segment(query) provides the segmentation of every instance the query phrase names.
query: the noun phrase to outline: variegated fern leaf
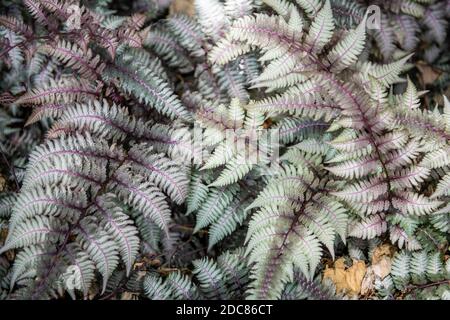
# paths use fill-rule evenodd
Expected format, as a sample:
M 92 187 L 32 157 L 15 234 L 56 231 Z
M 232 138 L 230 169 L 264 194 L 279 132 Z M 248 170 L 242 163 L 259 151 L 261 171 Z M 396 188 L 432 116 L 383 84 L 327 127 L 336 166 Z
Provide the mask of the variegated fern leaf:
M 198 284 L 194 283 L 192 279 L 187 275 L 183 274 L 178 271 L 169 273 L 165 278 L 157 275 L 148 275 L 144 281 L 144 290 L 149 298 L 155 300 L 178 300 L 182 299 L 186 300 L 205 299 L 242 299 L 244 295 L 244 291 L 248 281 L 248 272 L 243 249 L 238 249 L 232 252 L 228 251 L 223 253 L 215 260 L 205 258 L 192 261 L 194 267 L 192 277 L 198 281 Z
M 31 155 L 21 192 L 12 210 L 8 236 L 1 251 L 22 248 L 14 265 L 11 286 L 24 277 L 35 280 L 30 289 L 30 297 L 41 298 L 55 290 L 55 284 L 70 291 L 77 289 L 87 294 L 96 271 L 102 275 L 104 291 L 108 279 L 121 260 L 129 273 L 139 249 L 138 232 L 146 232 L 138 229 L 133 219 L 137 214 L 152 221 L 168 235 L 171 215 L 167 198 L 180 205 L 187 195 L 188 175 L 183 166 L 156 152 L 150 142 L 139 142 L 135 137 L 146 136 L 144 126 L 133 118 L 123 108 L 94 100 L 92 104 L 83 105 L 77 104 L 67 109 L 63 117 L 56 122 L 49 135 L 53 137 L 35 150 Z M 122 145 L 126 139 L 128 146 Z
M 286 283 L 293 282 L 294 270 L 298 269 L 306 279 L 312 280 L 325 250 L 334 258 L 336 240 L 346 241 L 348 212 L 330 192 L 338 186 L 339 182 L 331 180 L 323 166 L 323 162 L 330 157 L 330 150 L 326 146 L 323 150 L 309 149 L 300 143 L 289 150 L 282 158 L 291 159 L 282 163 L 279 169 L 273 171 L 267 180 L 267 185 L 247 209 L 260 208 L 257 212 L 252 215 L 247 234 L 247 250 L 251 261 L 254 265 L 252 269 L 252 297 L 259 299 L 279 298 Z M 323 141 L 315 141 L 326 145 Z
M 379 293 L 383 298 L 392 299 L 396 291 L 400 291 L 405 299 L 419 300 L 430 299 L 442 299 L 447 300 L 450 295 L 450 268 L 449 261 L 445 262 L 442 258 L 439 252 L 418 251 L 413 253 L 402 251 L 394 256 L 390 273 L 388 276 L 376 283 L 377 289 Z
M 450 103 L 439 103 L 448 83 L 447 28 L 450 7 L 446 0 L 349 1 L 345 0 L 194 0 L 192 12 L 182 13 L 167 0 L 124 1 L 0 0 L 0 257 L 0 299 L 98 298 L 203 299 L 347 299 L 322 277 L 323 267 L 339 256 L 370 262 L 378 247 L 387 243 L 392 250 L 392 266 L 389 276 L 374 279 L 370 298 L 449 298 L 448 247 L 450 240 Z M 373 20 L 373 9 L 380 9 L 379 20 Z M 79 22 L 70 14 L 75 8 Z
M 253 88 L 266 87 L 268 92 L 277 91 L 274 95 L 260 101 L 251 101 L 245 109 L 265 113 L 267 117 L 276 118 L 288 115 L 308 121 L 324 121 L 329 123 L 333 139 L 329 143 L 337 152 L 324 161 L 331 177 L 325 174 L 325 181 L 345 179 L 348 183 L 336 183 L 331 189 L 325 203 L 341 207 L 342 212 L 352 211 L 349 235 L 364 238 L 379 236 L 389 228 L 392 242 L 410 249 L 418 249 L 422 246 L 412 235 L 419 224 L 412 221 L 414 217 L 429 215 L 437 211 L 443 202 L 425 196 L 415 191 L 428 176 L 430 170 L 418 164 L 425 154 L 424 141 L 408 133 L 406 128 L 393 119 L 399 108 L 390 107 L 385 88 L 401 80 L 398 76 L 409 56 L 387 65 L 379 65 L 358 59 L 364 48 L 366 37 L 366 14 L 356 29 L 333 37 L 334 26 L 330 1 L 325 1 L 316 9 L 305 4 L 298 3 L 312 19 L 307 22 L 295 5 L 282 6 L 282 1 L 266 1 L 279 15 L 270 15 L 262 13 L 242 18 L 233 23 L 229 33 L 210 53 L 210 60 L 220 64 L 226 63 L 238 55 L 247 47 L 259 50 L 264 66 L 262 73 L 253 81 Z M 251 261 L 256 262 L 253 271 L 254 284 L 252 293 L 256 297 L 279 297 L 284 283 L 292 279 L 293 266 L 300 268 L 308 277 L 312 277 L 320 256 L 320 245 L 321 241 L 332 253 L 334 237 L 333 228 L 318 227 L 322 240 L 315 233 L 311 225 L 302 228 L 302 221 L 309 198 L 314 195 L 303 195 L 303 189 L 298 190 L 293 186 L 279 186 L 272 182 L 267 188 L 275 193 L 274 199 L 285 201 L 285 197 L 300 197 L 299 204 L 278 207 L 278 203 L 270 198 L 270 191 L 263 191 L 260 199 L 266 199 L 269 207 L 253 216 L 248 235 Z M 403 104 L 410 108 L 417 108 L 418 100 L 411 85 L 402 98 Z M 310 178 L 304 179 L 309 185 L 320 186 L 323 181 L 312 172 Z M 258 233 L 252 227 L 252 223 L 261 228 Z M 315 146 L 315 151 L 324 149 L 320 144 Z M 346 232 L 347 223 L 338 226 Z M 440 130 L 445 130 L 440 123 L 435 126 Z M 300 175 L 307 174 L 307 170 L 302 168 Z M 418 123 L 426 120 L 418 116 Z M 261 252 L 270 252 L 269 257 Z M 340 237 L 345 241 L 345 233 Z M 307 248 L 302 243 L 311 244 Z M 283 221 L 277 224 L 277 218 Z

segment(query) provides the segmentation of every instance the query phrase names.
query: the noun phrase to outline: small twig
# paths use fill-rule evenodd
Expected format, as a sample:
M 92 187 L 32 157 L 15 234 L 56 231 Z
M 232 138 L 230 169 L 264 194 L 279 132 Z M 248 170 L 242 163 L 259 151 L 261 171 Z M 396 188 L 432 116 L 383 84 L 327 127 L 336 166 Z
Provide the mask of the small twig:
M 408 288 L 405 293 L 407 294 L 412 292 L 413 291 L 418 289 L 422 289 L 430 287 L 437 286 L 444 284 L 449 284 L 450 286 L 450 280 L 440 280 L 442 281 L 438 281 L 425 284 L 421 285 L 414 285 Z
M 181 225 L 177 224 L 173 224 L 172 227 L 180 230 L 188 232 L 193 233 L 194 229 L 193 227 L 189 226 Z M 208 234 L 208 231 L 206 230 L 199 230 L 195 233 L 202 235 Z

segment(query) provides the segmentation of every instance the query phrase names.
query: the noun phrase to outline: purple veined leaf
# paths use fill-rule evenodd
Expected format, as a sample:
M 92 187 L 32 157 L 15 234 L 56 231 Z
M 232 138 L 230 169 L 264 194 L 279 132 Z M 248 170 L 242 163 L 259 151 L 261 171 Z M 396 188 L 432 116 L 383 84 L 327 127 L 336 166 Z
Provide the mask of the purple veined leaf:
M 404 214 L 409 215 L 424 215 L 429 214 L 436 210 L 443 202 L 435 200 L 431 200 L 426 197 L 422 195 L 410 192 L 403 192 L 398 194 L 392 199 L 392 203 L 394 207 Z
M 383 214 L 375 214 L 356 222 L 349 226 L 349 236 L 357 237 L 364 239 L 371 239 L 382 234 L 387 231 L 387 223 Z
M 126 266 L 127 275 L 129 275 L 133 264 L 137 256 L 140 242 L 137 236 L 138 231 L 131 220 L 122 210 L 116 203 L 114 203 L 115 198 L 112 194 L 108 194 L 101 197 L 97 197 L 95 204 L 95 209 L 100 215 L 103 221 L 102 223 L 104 228 L 119 246 L 119 252 Z

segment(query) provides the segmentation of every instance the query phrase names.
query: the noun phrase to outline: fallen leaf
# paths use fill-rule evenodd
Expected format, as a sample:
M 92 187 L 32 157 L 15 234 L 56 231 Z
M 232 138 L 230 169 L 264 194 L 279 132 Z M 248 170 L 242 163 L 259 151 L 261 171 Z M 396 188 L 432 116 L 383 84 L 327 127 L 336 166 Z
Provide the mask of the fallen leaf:
M 376 276 L 383 279 L 390 273 L 392 261 L 392 258 L 395 253 L 395 249 L 392 245 L 388 244 L 384 244 L 375 248 L 372 255 L 371 262 L 371 266 Z
M 171 15 L 179 13 L 184 14 L 185 14 L 192 17 L 195 15 L 195 11 L 194 0 L 174 0 L 170 6 L 169 9 L 169 14 Z
M 1 174 L 0 176 L 0 192 L 4 191 L 6 186 L 6 180 Z
M 417 64 L 417 68 L 418 68 L 421 74 L 422 81 L 424 85 L 432 84 L 433 83 L 439 78 L 442 73 L 442 72 L 421 61 L 420 60 Z
M 121 298 L 119 299 L 124 300 L 138 300 L 138 295 L 134 293 L 126 291 L 121 294 Z
M 369 295 L 373 290 L 376 279 L 383 279 L 390 273 L 392 264 L 392 258 L 395 253 L 395 248 L 391 245 L 387 244 L 383 244 L 375 248 L 372 255 L 371 260 L 371 265 L 368 267 L 361 286 L 361 295 Z
M 364 261 L 357 260 L 353 260 L 352 266 L 346 268 L 345 262 L 345 258 L 339 258 L 334 264 L 333 269 L 327 266 L 325 270 L 323 275 L 323 279 L 329 279 L 335 284 L 337 292 L 342 292 L 349 295 L 356 295 L 360 294 L 362 281 L 366 272 L 366 266 Z
M 396 251 L 394 247 L 392 245 L 388 244 L 384 244 L 375 248 L 372 255 L 371 260 L 372 265 L 375 264 L 379 263 L 382 259 L 383 257 L 387 256 L 391 258 L 392 258 Z

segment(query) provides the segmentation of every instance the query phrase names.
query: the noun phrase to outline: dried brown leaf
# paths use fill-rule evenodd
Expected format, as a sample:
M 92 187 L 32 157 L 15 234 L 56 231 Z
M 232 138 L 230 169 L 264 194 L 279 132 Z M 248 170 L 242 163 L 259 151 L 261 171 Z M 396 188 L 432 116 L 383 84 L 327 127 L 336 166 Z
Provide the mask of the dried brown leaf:
M 391 269 L 392 262 L 392 258 L 395 253 L 395 247 L 389 244 L 384 244 L 375 248 L 372 255 L 371 260 L 371 265 L 368 267 L 361 286 L 361 295 L 368 295 L 373 292 L 374 286 L 376 279 L 383 279 L 390 273 Z
M 439 78 L 442 73 L 442 72 L 421 61 L 420 60 L 417 64 L 417 68 L 418 68 L 421 74 L 421 78 L 422 82 L 425 86 L 433 83 Z
M 6 180 L 1 174 L 0 176 L 0 192 L 3 192 L 6 188 Z
M 195 15 L 195 11 L 194 0 L 174 0 L 170 6 L 169 9 L 169 14 L 171 15 L 176 14 L 178 13 L 187 15 L 192 17 Z
M 136 293 L 126 291 L 122 293 L 121 296 L 120 300 L 138 300 L 138 296 L 139 297 Z
M 362 281 L 366 272 L 366 266 L 364 261 L 354 260 L 352 266 L 346 268 L 345 262 L 345 258 L 339 258 L 334 264 L 333 269 L 327 266 L 324 272 L 323 277 L 325 279 L 329 279 L 335 284 L 337 292 L 342 292 L 349 295 L 356 295 L 360 294 Z

